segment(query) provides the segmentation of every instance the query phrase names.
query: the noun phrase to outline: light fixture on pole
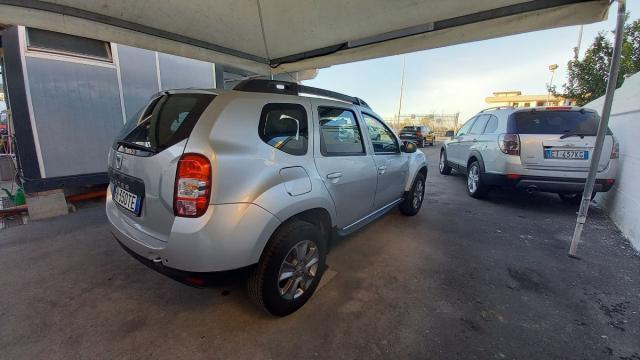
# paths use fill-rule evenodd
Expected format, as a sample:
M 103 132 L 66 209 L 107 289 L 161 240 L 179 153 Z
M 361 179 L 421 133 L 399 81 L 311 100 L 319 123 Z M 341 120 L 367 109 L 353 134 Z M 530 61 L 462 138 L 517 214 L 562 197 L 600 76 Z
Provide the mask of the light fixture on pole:
M 552 64 L 547 68 L 550 70 L 551 74 L 551 78 L 549 83 L 547 87 L 548 92 L 547 95 L 547 104 L 545 105 L 551 105 L 549 104 L 551 92 L 553 84 L 553 80 L 555 72 L 558 68 L 558 65 L 556 64 Z

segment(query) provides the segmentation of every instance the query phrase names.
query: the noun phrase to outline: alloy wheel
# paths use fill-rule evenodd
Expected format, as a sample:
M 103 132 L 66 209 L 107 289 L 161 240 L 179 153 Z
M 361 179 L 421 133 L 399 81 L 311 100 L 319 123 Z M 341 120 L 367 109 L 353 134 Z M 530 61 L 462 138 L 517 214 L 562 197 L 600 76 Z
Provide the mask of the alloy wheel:
M 301 296 L 312 284 L 318 272 L 318 266 L 320 258 L 318 248 L 315 243 L 309 240 L 302 240 L 292 247 L 285 257 L 281 265 L 278 275 L 278 289 L 281 296 L 288 300 L 292 300 Z
M 415 209 L 419 208 L 423 200 L 424 196 L 424 184 L 422 181 L 418 181 L 416 184 L 413 195 L 412 204 L 413 208 Z
M 476 192 L 478 187 L 479 177 L 479 170 L 477 166 L 478 165 L 472 165 L 470 169 L 469 168 L 468 179 L 468 188 L 470 193 L 472 194 Z

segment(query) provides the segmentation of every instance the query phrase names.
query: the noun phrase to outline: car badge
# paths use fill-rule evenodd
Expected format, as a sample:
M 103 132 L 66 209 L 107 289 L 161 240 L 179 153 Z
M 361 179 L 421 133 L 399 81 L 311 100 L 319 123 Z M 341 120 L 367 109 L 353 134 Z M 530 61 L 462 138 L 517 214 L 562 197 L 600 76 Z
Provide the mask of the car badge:
M 122 162 L 123 158 L 121 154 L 116 154 L 115 161 L 115 165 L 116 169 L 120 170 L 122 166 Z

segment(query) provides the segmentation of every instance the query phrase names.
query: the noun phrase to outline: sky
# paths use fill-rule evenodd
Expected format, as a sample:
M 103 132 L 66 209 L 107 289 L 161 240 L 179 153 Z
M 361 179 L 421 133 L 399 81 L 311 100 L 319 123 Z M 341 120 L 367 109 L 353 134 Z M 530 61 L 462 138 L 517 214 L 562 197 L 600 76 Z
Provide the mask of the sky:
M 305 85 L 323 88 L 363 98 L 379 114 L 386 119 L 392 119 L 398 112 L 403 57 L 406 61 L 402 114 L 447 113 L 459 112 L 462 123 L 479 111 L 487 107 L 484 99 L 496 91 L 519 90 L 526 94 L 546 94 L 546 84 L 550 81 L 551 73 L 547 67 L 551 64 L 558 64 L 553 83 L 559 90 L 566 80 L 567 62 L 573 57 L 573 48 L 577 45 L 579 26 L 572 26 L 528 33 L 394 56 L 340 65 L 321 69 L 315 79 L 304 81 Z M 582 56 L 599 31 L 606 30 L 610 35 L 615 26 L 617 2 L 610 8 L 608 20 L 584 26 L 581 48 Z M 640 17 L 640 1 L 627 1 L 627 10 L 630 14 L 630 22 Z

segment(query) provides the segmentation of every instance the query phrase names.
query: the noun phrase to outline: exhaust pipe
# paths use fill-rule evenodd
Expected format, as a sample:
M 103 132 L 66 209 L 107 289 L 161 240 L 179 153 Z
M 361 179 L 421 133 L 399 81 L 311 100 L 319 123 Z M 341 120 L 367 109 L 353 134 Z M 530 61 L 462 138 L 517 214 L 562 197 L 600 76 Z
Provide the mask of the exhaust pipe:
M 526 188 L 526 192 L 529 194 L 531 194 L 538 191 L 538 189 L 535 185 L 531 185 Z

